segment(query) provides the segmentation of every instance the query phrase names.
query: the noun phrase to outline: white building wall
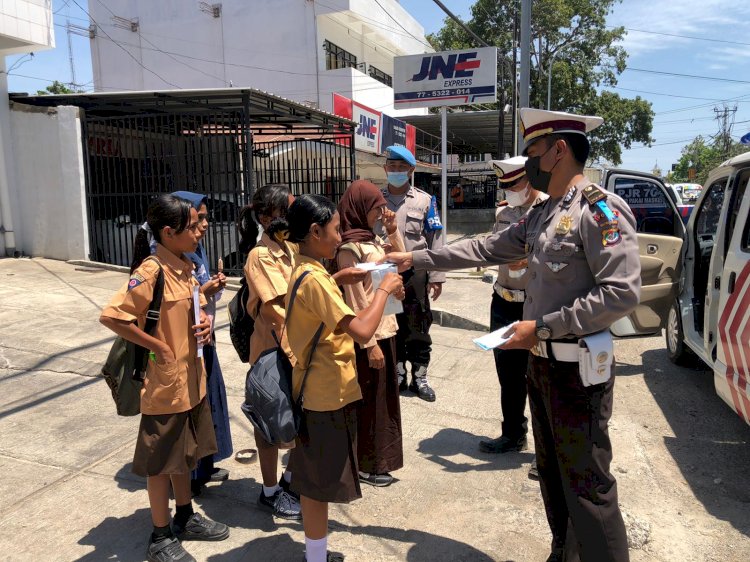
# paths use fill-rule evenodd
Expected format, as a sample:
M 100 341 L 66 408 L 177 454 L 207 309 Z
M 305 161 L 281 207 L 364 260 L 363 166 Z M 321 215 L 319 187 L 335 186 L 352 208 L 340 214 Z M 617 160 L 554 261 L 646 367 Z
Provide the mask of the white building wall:
M 310 0 L 225 0 L 221 2 L 221 16 L 217 18 L 200 10 L 198 4 L 181 0 L 98 0 L 89 5 L 91 16 L 98 26 L 97 36 L 91 41 L 94 84 L 97 91 L 227 87 L 254 87 L 300 102 L 310 102 L 322 109 L 330 109 L 332 93 L 336 92 L 394 115 L 407 114 L 404 110 L 393 112 L 393 90 L 360 72 L 343 74 L 327 71 L 323 43 L 326 39 L 354 54 L 362 61 L 392 75 L 394 55 L 426 52 L 424 29 L 394 0 L 379 1 L 409 32 L 405 31 L 371 0 L 327 0 L 323 3 Z M 113 14 L 137 23 L 137 32 L 114 25 Z M 411 114 L 423 113 L 427 110 L 406 110 Z
M 16 230 L 16 247 L 25 254 L 63 260 L 88 258 L 89 251 L 87 217 L 85 201 L 85 180 L 79 108 L 64 106 L 49 109 L 14 104 L 10 111 L 11 139 L 14 148 L 15 164 L 15 199 L 12 208 Z
M 0 56 L 29 52 L 34 50 L 55 47 L 52 19 L 51 0 L 0 0 Z

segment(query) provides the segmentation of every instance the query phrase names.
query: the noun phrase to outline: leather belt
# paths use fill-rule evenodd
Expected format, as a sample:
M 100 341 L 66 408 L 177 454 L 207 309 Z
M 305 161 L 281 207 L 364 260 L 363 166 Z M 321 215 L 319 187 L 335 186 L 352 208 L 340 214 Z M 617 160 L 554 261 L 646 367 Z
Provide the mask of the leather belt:
M 498 285 L 494 286 L 495 291 L 500 297 L 509 302 L 525 302 L 525 290 L 515 290 L 502 287 Z
M 540 341 L 530 349 L 531 353 L 538 357 L 551 359 L 562 362 L 579 362 L 579 344 L 575 342 L 547 341 Z

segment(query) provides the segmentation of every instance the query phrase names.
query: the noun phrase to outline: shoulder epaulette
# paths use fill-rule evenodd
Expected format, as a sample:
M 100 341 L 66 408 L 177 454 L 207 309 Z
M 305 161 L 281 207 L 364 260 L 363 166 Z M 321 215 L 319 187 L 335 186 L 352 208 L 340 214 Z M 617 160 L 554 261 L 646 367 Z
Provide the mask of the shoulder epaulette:
M 604 191 L 594 184 L 590 184 L 584 188 L 582 192 L 583 197 L 587 200 L 590 205 L 594 205 L 598 202 L 607 198 L 607 196 Z
M 545 204 L 547 200 L 546 198 L 545 200 L 539 201 L 533 204 L 531 208 L 536 208 L 541 206 Z

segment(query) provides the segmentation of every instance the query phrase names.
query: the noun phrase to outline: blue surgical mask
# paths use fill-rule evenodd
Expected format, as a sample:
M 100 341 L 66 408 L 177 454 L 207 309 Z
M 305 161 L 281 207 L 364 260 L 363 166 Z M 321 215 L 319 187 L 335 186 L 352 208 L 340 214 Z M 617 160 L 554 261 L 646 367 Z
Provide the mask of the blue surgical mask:
M 389 184 L 395 187 L 400 187 L 404 185 L 409 182 L 409 172 L 387 172 L 387 177 Z

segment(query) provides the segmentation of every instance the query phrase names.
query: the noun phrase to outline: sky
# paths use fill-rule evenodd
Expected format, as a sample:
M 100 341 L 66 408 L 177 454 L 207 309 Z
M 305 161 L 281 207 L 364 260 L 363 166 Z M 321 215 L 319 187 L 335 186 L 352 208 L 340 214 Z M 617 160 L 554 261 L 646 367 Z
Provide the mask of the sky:
M 624 0 L 615 6 L 607 21 L 608 25 L 625 27 L 628 32 L 623 44 L 629 54 L 627 71 L 620 75 L 614 91 L 624 97 L 640 96 L 652 103 L 655 114 L 652 136 L 655 140 L 652 147 L 636 145 L 624 152 L 621 167 L 649 172 L 657 165 L 665 172 L 679 159 L 681 148 L 699 134 L 709 138 L 718 132 L 719 126 L 715 118 L 714 107 L 735 107 L 733 135 L 736 140 L 750 131 L 750 39 L 740 22 L 750 21 L 750 2 L 731 0 L 683 0 L 676 2 L 645 0 Z M 53 0 L 56 41 L 56 49 L 36 53 L 34 57 L 7 57 L 9 91 L 36 93 L 54 80 L 70 83 L 71 77 L 66 20 L 77 26 L 87 27 L 87 0 Z M 405 9 L 423 25 L 427 34 L 442 28 L 445 15 L 432 0 L 400 0 Z M 91 90 L 93 82 L 88 37 L 71 34 L 71 39 L 76 80 L 84 89 Z M 465 21 L 470 20 L 472 0 L 442 0 L 445 5 Z

